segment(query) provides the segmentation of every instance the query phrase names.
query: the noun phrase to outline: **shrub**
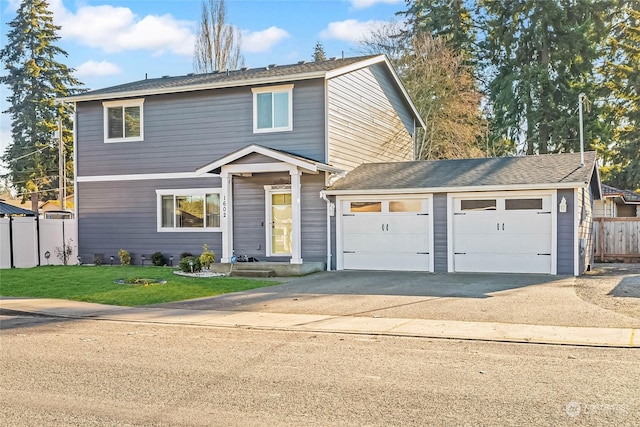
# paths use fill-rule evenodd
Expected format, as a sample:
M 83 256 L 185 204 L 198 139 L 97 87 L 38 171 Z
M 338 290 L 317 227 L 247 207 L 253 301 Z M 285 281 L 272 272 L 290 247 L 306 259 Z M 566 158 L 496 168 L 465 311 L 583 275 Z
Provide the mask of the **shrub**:
M 131 256 L 129 252 L 123 249 L 120 249 L 118 253 L 121 265 L 130 265 L 131 261 Z
M 191 273 L 192 271 L 191 265 L 190 264 L 190 260 L 193 264 L 193 272 L 200 272 L 202 267 L 198 257 L 188 256 L 187 257 L 183 257 L 180 262 L 179 265 L 180 270 L 187 273 Z
M 164 266 L 165 264 L 165 259 L 162 253 L 158 251 L 152 254 L 151 257 L 152 264 L 155 266 Z
M 102 265 L 102 261 L 103 261 L 101 256 L 100 255 L 96 255 L 95 257 L 94 255 L 93 261 L 94 265 L 98 266 Z
M 192 253 L 188 252 L 183 252 L 182 254 L 181 252 L 180 259 L 182 260 L 184 258 L 188 257 L 192 257 L 193 255 Z
M 209 251 L 208 249 L 208 245 L 207 244 L 203 244 L 203 251 L 199 258 L 200 264 L 201 262 L 202 267 L 209 268 L 211 264 L 215 262 L 215 254 L 213 251 Z

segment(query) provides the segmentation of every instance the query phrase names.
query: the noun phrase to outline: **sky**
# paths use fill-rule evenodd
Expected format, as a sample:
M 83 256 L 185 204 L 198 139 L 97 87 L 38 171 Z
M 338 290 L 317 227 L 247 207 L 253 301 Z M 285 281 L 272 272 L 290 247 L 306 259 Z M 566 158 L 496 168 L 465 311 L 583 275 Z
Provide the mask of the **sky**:
M 49 9 L 53 14 L 55 24 L 61 27 L 56 45 L 69 54 L 58 61 L 76 70 L 73 74 L 89 89 L 97 89 L 154 77 L 183 75 L 193 72 L 193 48 L 202 8 L 202 0 L 49 0 Z M 240 31 L 242 38 L 241 52 L 247 67 L 258 67 L 273 64 L 289 64 L 304 60 L 311 60 L 316 43 L 321 42 L 328 57 L 359 56 L 358 42 L 374 29 L 388 22 L 402 20 L 395 13 L 406 9 L 405 0 L 226 0 L 226 21 Z M 14 19 L 21 0 L 0 0 L 0 42 L 4 48 L 7 43 L 8 23 Z M 10 117 L 3 113 L 0 118 L 0 150 L 3 154 L 10 141 Z M 6 87 L 0 87 L 0 110 L 8 109 Z M 6 74 L 3 65 L 0 73 Z

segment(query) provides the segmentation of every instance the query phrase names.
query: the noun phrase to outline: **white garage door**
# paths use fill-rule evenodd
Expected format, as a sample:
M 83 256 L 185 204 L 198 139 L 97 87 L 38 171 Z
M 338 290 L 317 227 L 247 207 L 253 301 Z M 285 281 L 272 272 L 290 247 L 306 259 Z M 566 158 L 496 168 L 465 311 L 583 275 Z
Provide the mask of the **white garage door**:
M 430 224 L 427 199 L 399 199 L 391 200 L 343 201 L 342 231 L 343 269 L 374 270 L 430 271 Z
M 547 195 L 536 196 L 479 196 L 454 199 L 453 232 L 454 271 L 459 272 L 551 273 L 552 265 L 552 229 L 551 196 Z

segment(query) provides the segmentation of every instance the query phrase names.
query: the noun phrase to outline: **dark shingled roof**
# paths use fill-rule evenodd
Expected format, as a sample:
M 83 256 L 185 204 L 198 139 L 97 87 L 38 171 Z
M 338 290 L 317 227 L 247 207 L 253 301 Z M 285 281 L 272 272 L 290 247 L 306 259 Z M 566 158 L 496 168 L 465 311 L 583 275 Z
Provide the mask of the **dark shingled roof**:
M 640 194 L 633 192 L 629 190 L 622 190 L 602 183 L 603 196 L 618 196 L 623 198 L 627 202 L 640 203 Z
M 15 216 L 36 216 L 35 212 L 18 207 L 12 205 L 0 200 L 0 217 Z
M 553 184 L 572 183 L 589 183 L 596 166 L 596 152 L 586 152 L 585 157 L 585 167 L 580 167 L 580 153 L 536 155 L 532 156 L 466 159 L 422 161 L 364 164 L 356 168 L 327 190 L 392 190 L 449 187 L 464 187 L 530 185 L 552 186 Z
M 102 96 L 116 95 L 120 93 L 138 92 L 142 93 L 162 91 L 166 93 L 192 88 L 211 86 L 236 86 L 245 81 L 251 81 L 277 78 L 282 81 L 298 78 L 307 74 L 327 72 L 381 55 L 364 56 L 340 59 L 332 59 L 316 62 L 308 62 L 302 61 L 295 64 L 285 65 L 279 65 L 273 64 L 268 66 L 256 68 L 245 68 L 238 70 L 221 70 L 217 72 L 202 74 L 193 74 L 172 77 L 168 76 L 138 81 L 87 92 L 66 98 L 72 102 L 75 98 L 94 98 L 98 99 Z

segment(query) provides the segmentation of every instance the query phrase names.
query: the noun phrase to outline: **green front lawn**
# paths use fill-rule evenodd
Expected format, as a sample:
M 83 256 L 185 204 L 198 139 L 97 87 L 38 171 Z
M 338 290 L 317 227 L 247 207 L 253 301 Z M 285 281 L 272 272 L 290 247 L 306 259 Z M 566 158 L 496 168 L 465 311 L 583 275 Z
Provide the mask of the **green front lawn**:
M 272 281 L 227 277 L 192 278 L 173 274 L 173 269 L 164 267 L 118 266 L 43 266 L 27 269 L 0 269 L 0 296 L 31 297 L 63 299 L 126 306 L 137 306 L 184 300 L 217 295 L 274 285 L 279 283 Z M 122 280 L 133 283 L 137 279 L 154 279 L 165 280 L 167 284 L 134 285 L 118 284 L 113 281 Z

